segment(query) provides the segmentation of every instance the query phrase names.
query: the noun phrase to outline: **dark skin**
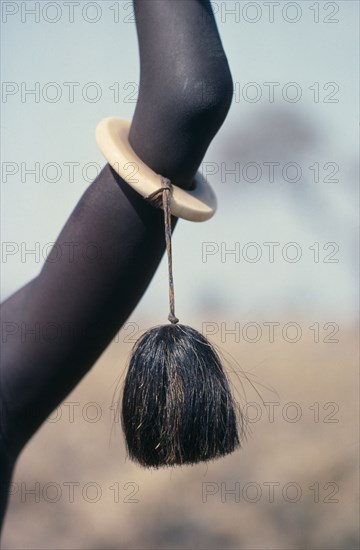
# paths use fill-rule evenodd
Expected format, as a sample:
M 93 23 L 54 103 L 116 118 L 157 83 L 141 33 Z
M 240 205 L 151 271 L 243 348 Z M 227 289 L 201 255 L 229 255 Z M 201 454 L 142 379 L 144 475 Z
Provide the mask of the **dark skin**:
M 107 164 L 81 198 L 57 239 L 56 246 L 38 276 L 4 302 L 1 309 L 2 337 L 0 380 L 0 471 L 1 475 L 0 522 L 5 512 L 9 484 L 17 457 L 27 442 L 55 408 L 60 404 L 93 365 L 131 314 L 151 281 L 165 250 L 163 212 L 150 205 L 116 174 Z M 139 96 L 129 137 L 134 152 L 155 171 L 181 187 L 188 189 L 210 143 L 226 117 L 232 98 L 232 79 L 208 0 L 134 0 L 141 64 Z M 89 243 L 95 243 L 93 261 L 84 253 Z M 56 327 L 57 338 L 45 337 L 47 327 Z M 32 336 L 23 330 L 37 325 L 41 333 Z

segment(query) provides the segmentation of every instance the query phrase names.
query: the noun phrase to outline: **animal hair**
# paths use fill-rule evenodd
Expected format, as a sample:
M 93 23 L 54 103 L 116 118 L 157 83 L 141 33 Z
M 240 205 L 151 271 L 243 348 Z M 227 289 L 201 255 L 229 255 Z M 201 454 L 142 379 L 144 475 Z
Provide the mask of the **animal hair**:
M 218 355 L 207 339 L 193 328 L 180 324 L 170 324 L 152 328 L 142 335 L 134 345 L 124 385 L 121 419 L 130 458 L 146 467 L 157 467 L 197 463 L 212 460 L 232 452 L 240 445 L 237 417 L 238 411 L 234 401 L 230 386 Z

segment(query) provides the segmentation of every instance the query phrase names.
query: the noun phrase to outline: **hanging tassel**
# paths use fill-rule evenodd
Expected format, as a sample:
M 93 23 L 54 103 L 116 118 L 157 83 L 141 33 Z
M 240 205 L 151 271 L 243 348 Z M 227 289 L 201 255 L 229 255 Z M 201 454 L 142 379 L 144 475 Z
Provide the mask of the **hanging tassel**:
M 165 235 L 168 263 L 170 313 L 168 318 L 171 324 L 151 328 L 134 345 L 124 386 L 122 405 L 122 424 L 130 458 L 144 467 L 155 467 L 191 464 L 214 459 L 232 452 L 240 445 L 235 402 L 218 354 L 203 335 L 189 326 L 179 324 L 175 312 L 171 240 L 171 212 L 170 208 L 172 188 L 170 180 L 162 178 L 162 187 L 148 198 L 154 206 L 162 206 L 164 211 Z

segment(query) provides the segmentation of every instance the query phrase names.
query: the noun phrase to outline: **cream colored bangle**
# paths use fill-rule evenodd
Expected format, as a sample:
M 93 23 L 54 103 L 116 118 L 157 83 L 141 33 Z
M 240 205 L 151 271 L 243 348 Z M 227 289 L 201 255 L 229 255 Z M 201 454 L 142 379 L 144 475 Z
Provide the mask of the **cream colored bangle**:
M 163 176 L 156 173 L 143 162 L 136 154 L 130 144 L 128 139 L 131 122 L 117 117 L 109 117 L 102 120 L 96 128 L 96 139 L 99 147 L 105 158 L 115 171 L 135 190 L 143 197 L 147 198 L 162 187 Z M 194 190 L 184 190 L 172 184 L 172 193 L 170 206 L 171 212 L 174 216 L 191 221 L 205 221 L 212 217 L 216 210 L 216 197 L 211 187 L 199 170 L 194 177 Z

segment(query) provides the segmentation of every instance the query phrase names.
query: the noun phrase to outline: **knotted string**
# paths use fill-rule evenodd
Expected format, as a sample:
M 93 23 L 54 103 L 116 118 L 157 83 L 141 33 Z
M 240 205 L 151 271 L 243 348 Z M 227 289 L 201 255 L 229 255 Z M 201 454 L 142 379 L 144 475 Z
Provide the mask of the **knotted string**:
M 172 191 L 172 185 L 170 180 L 162 176 L 161 185 L 163 186 L 149 195 L 147 199 L 154 207 L 162 207 L 164 212 L 165 236 L 166 246 L 168 261 L 168 271 L 169 293 L 169 301 L 170 311 L 168 319 L 173 325 L 179 322 L 179 320 L 175 315 L 175 304 L 174 287 L 172 267 L 172 256 L 171 233 L 171 210 L 170 210 Z

